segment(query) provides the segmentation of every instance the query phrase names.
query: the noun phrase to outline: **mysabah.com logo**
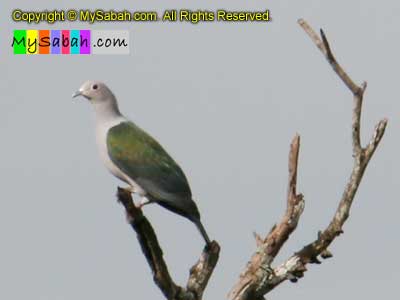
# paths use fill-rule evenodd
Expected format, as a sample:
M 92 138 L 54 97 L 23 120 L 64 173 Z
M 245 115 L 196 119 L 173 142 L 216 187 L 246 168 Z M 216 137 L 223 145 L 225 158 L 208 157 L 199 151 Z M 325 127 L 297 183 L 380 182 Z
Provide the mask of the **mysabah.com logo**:
M 54 54 L 58 55 L 81 54 L 85 55 L 94 54 L 129 54 L 130 47 L 129 40 L 129 31 L 121 30 L 116 31 L 112 30 L 14 30 L 12 44 L 13 54 Z

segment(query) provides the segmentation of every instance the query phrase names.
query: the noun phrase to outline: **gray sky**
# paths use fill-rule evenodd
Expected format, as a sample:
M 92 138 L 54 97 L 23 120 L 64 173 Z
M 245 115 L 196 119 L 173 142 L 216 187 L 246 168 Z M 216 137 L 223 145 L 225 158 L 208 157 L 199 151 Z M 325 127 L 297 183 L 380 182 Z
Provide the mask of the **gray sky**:
M 318 230 L 323 229 L 334 212 L 352 166 L 350 126 L 352 103 L 351 94 L 333 72 L 317 49 L 296 23 L 297 18 L 305 18 L 315 29 L 324 28 L 338 59 L 356 82 L 367 80 L 369 84 L 365 97 L 362 130 L 363 143 L 371 136 L 374 125 L 380 118 L 389 117 L 387 131 L 365 174 L 343 234 L 330 249 L 335 257 L 319 266 L 312 266 L 298 284 L 285 283 L 269 295 L 268 299 L 287 299 L 296 297 L 311 299 L 357 298 L 362 299 L 391 298 L 396 294 L 400 273 L 397 261 L 400 245 L 397 233 L 399 204 L 398 198 L 399 140 L 396 133 L 400 130 L 398 91 L 400 5 L 399 1 L 385 1 L 378 7 L 375 1 L 259 1 L 160 1 L 105 1 L 96 1 L 96 5 L 83 5 L 81 1 L 41 1 L 41 4 L 2 0 L 0 24 L 0 88 L 1 92 L 0 129 L 1 142 L 0 177 L 2 183 L 0 207 L 0 299 L 62 300 L 67 299 L 163 299 L 153 280 L 134 234 L 125 221 L 123 209 L 115 200 L 117 181 L 102 166 L 96 152 L 92 109 L 85 100 L 72 101 L 71 95 L 86 79 L 98 79 L 106 82 L 118 97 L 122 112 L 158 139 L 183 168 L 189 180 L 209 235 L 222 245 L 221 259 L 205 293 L 205 299 L 223 299 L 255 249 L 253 230 L 264 235 L 280 217 L 284 211 L 287 179 L 287 155 L 291 138 L 298 131 L 302 138 L 298 189 L 305 195 L 306 208 L 298 228 L 277 259 L 278 263 L 316 237 Z M 114 23 L 66 23 L 31 25 L 11 22 L 10 13 L 13 8 L 30 9 L 90 8 L 142 10 L 191 9 L 270 10 L 274 22 L 266 23 Z M 133 43 L 130 56 L 13 56 L 11 47 L 12 29 L 129 29 Z M 171 272 L 177 283 L 185 283 L 191 265 L 196 261 L 203 246 L 202 238 L 190 222 L 153 204 L 144 210 L 156 230 Z

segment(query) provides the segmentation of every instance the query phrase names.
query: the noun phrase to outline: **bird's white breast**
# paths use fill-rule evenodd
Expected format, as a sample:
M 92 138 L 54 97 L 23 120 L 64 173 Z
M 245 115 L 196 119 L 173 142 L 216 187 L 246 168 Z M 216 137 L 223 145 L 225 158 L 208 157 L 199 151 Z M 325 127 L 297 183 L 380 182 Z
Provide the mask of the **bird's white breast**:
M 96 125 L 96 141 L 100 157 L 101 160 L 108 170 L 115 176 L 124 181 L 128 183 L 123 173 L 111 160 L 108 153 L 107 144 L 107 136 L 109 129 L 119 124 L 124 121 L 123 118 L 118 118 L 113 120 L 105 122 L 98 122 Z

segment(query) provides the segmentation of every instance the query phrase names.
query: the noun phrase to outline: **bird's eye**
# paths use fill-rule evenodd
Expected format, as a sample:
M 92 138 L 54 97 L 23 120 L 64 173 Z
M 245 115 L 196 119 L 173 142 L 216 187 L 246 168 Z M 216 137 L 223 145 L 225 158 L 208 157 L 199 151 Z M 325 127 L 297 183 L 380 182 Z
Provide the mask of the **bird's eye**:
M 92 87 L 93 90 L 97 90 L 98 89 L 98 85 L 96 84 L 95 83 Z

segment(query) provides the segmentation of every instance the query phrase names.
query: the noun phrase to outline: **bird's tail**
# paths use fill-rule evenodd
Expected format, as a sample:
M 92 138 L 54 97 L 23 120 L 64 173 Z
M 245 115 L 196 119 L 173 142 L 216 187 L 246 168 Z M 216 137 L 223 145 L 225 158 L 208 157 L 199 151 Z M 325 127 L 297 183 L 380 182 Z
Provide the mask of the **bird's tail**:
M 193 221 L 200 232 L 205 241 L 207 245 L 210 245 L 211 243 L 211 241 L 205 229 L 200 220 L 201 219 L 194 219 Z

